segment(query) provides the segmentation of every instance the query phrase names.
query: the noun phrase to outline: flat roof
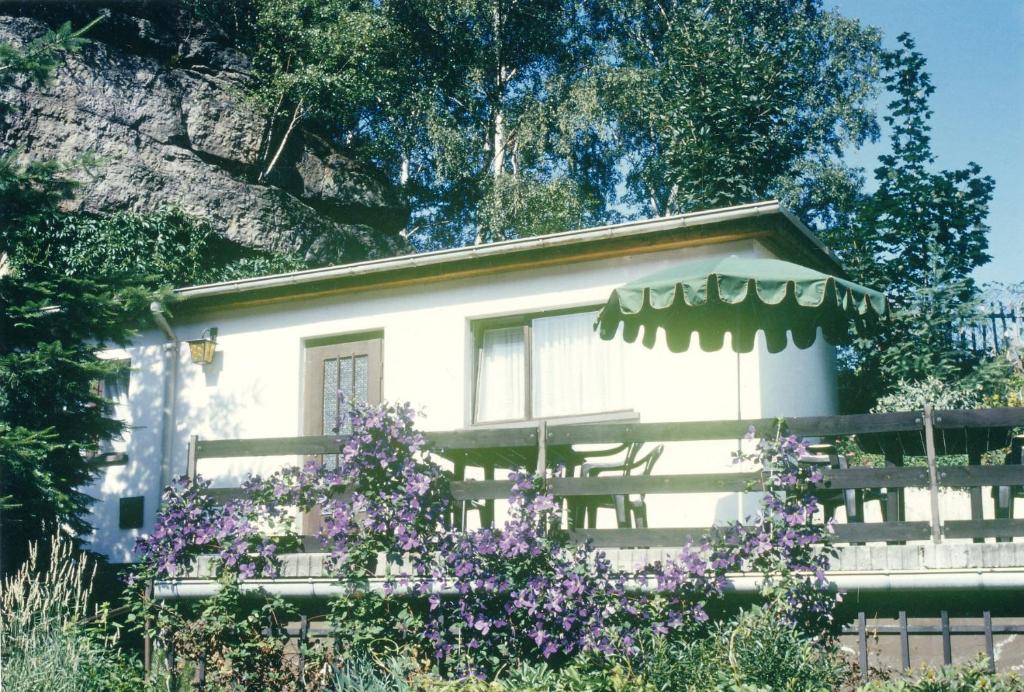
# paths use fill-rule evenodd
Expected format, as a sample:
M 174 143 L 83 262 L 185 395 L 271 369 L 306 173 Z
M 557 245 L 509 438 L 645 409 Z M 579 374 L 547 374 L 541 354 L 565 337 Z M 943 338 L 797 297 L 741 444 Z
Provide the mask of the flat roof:
M 450 279 L 647 252 L 757 238 L 782 257 L 832 273 L 845 274 L 837 259 L 800 220 L 774 200 L 710 210 L 430 252 L 397 256 L 308 270 L 175 289 L 173 293 L 176 312 L 203 311 L 226 305 L 238 306 L 283 301 L 390 286 Z

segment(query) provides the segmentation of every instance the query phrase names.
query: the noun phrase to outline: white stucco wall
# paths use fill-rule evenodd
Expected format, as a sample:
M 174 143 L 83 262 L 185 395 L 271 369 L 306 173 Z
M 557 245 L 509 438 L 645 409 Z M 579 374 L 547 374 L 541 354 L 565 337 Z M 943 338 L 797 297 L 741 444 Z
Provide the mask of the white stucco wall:
M 713 255 L 772 256 L 761 244 L 751 240 L 527 270 L 219 312 L 193 322 L 170 320 L 180 340 L 195 339 L 208 327 L 219 328 L 216 360 L 208 367 L 191 364 L 185 343 L 179 349 L 174 435 L 171 441 L 172 476 L 185 473 L 187 439 L 191 433 L 207 439 L 292 436 L 301 434 L 303 342 L 311 338 L 374 331 L 383 333 L 383 398 L 411 402 L 424 411 L 419 423 L 424 430 L 457 429 L 471 424 L 472 321 L 479 319 L 603 303 L 614 287 L 684 259 Z M 830 414 L 836 411 L 834 350 L 821 340 L 805 352 L 792 347 L 773 356 L 760 349 L 738 358 L 731 350 L 672 354 L 661 344 L 651 351 L 638 344 L 627 346 L 628 404 L 647 422 Z M 125 419 L 134 427 L 126 446 L 131 459 L 126 466 L 108 469 L 89 491 L 95 498 L 93 547 L 116 561 L 127 561 L 138 530 L 118 530 L 118 499 L 125 496 L 145 496 L 148 531 L 159 499 L 164 337 L 155 329 L 143 334 L 127 352 L 132 359 L 131 397 Z M 648 497 L 651 526 L 698 526 L 731 519 L 748 510 L 733 496 Z M 672 444 L 655 473 L 732 471 L 730 455 L 736 443 Z M 199 472 L 219 485 L 234 485 L 249 471 L 266 472 L 279 465 L 298 461 L 292 459 L 200 461 Z

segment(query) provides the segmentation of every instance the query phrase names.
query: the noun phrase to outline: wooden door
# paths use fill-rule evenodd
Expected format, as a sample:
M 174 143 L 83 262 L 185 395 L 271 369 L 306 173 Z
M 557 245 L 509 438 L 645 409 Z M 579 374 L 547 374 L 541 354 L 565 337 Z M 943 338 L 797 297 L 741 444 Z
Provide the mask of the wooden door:
M 381 404 L 382 374 L 382 337 L 352 341 L 342 341 L 331 343 L 316 342 L 305 349 L 305 369 L 303 418 L 303 433 L 308 436 L 333 435 L 345 436 L 352 431 L 347 415 L 355 403 Z M 307 549 L 315 549 L 316 538 L 322 518 L 320 511 L 315 510 L 303 515 L 302 532 Z M 337 455 L 324 455 L 320 462 L 330 465 L 337 464 Z

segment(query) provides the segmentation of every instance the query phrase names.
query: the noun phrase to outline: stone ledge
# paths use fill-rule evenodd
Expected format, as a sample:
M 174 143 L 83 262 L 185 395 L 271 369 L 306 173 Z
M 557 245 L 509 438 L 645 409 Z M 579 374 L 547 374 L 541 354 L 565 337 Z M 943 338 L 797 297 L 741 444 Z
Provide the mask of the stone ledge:
M 932 570 L 984 570 L 1024 568 L 1024 543 L 971 544 L 967 543 L 928 544 L 889 546 L 844 546 L 837 548 L 838 555 L 832 562 L 830 572 L 859 573 L 926 572 Z M 678 555 L 679 548 L 628 548 L 624 549 L 607 549 L 603 551 L 615 570 L 636 571 L 655 562 L 671 560 Z M 325 553 L 292 553 L 281 556 L 282 564 L 281 579 L 323 579 L 329 574 L 324 565 L 330 556 Z M 214 556 L 201 556 L 180 579 L 216 579 Z M 407 561 L 401 565 L 391 565 L 392 574 L 412 574 L 412 565 Z M 386 577 L 385 561 L 382 554 L 375 577 Z

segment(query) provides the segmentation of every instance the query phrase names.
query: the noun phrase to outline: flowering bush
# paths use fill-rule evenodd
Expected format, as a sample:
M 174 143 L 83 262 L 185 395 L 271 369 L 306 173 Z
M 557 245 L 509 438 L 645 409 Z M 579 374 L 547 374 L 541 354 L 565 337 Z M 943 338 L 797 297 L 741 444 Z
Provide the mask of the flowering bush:
M 180 577 L 199 554 L 212 554 L 217 556 L 223 568 L 244 579 L 259 576 L 270 577 L 276 574 L 278 545 L 264 533 L 282 524 L 286 519 L 285 512 L 276 506 L 261 504 L 252 497 L 233 500 L 219 506 L 208 492 L 211 483 L 200 478 L 192 480 L 182 477 L 163 493 L 161 511 L 157 517 L 153 533 L 138 540 L 135 549 L 140 555 L 139 568 L 133 576 L 133 580 L 141 576 L 149 578 Z M 296 542 L 286 529 L 282 529 L 281 543 L 293 548 Z M 252 495 L 260 485 L 259 479 L 252 479 L 243 489 Z
M 414 427 L 413 409 L 407 405 L 357 406 L 350 416 L 351 434 L 344 442 L 334 468 L 310 460 L 302 468 L 288 468 L 256 484 L 255 499 L 265 506 L 296 506 L 305 511 L 321 511 L 324 517 L 319 536 L 322 545 L 334 558 L 334 573 L 341 578 L 365 577 L 371 572 L 378 554 L 384 552 L 389 563 L 400 562 L 407 556 L 425 557 L 434 551 L 451 508 L 447 484 L 440 469 L 423 450 L 425 438 Z
M 559 505 L 543 486 L 543 480 L 519 471 L 512 471 L 509 518 L 502 529 L 483 528 L 469 533 L 448 533 L 441 556 L 445 569 L 440 583 L 457 596 L 444 600 L 436 593 L 429 596 L 429 611 L 425 633 L 434 648 L 434 657 L 460 674 L 490 674 L 510 659 L 558 662 L 588 648 L 612 649 L 611 633 L 604 625 L 607 618 L 621 608 L 629 608 L 623 575 L 613 574 L 609 561 L 601 554 L 594 555 L 586 546 L 570 546 L 564 535 L 554 527 L 560 526 Z
M 807 454 L 806 446 L 795 436 L 761 438 L 754 454 L 738 457 L 761 464 L 764 479 L 761 511 L 754 521 L 732 527 L 731 532 L 738 547 L 734 554 L 739 562 L 729 568 L 761 573 L 764 577 L 762 595 L 778 602 L 784 615 L 791 623 L 810 633 L 825 634 L 835 627 L 833 611 L 840 597 L 828 584 L 826 571 L 835 552 L 826 539 L 831 527 L 813 523 L 818 504 L 814 492 L 823 477 L 818 469 L 800 464 L 799 459 Z
M 625 660 L 641 652 L 640 641 L 651 636 L 703 637 L 707 632 L 707 605 L 723 596 L 728 571 L 756 571 L 764 574 L 763 591 L 777 617 L 818 637 L 830 631 L 835 597 L 824 578 L 830 553 L 823 545 L 826 528 L 811 521 L 817 506 L 812 491 L 821 476 L 797 463 L 804 450 L 798 439 L 779 436 L 761 441 L 753 455 L 739 457 L 761 464 L 764 501 L 757 515 L 714 532 L 706 541 L 686 546 L 675 561 L 653 565 L 640 575 L 614 572 L 607 558 L 589 546 L 572 544 L 561 526 L 560 503 L 547 491 L 546 480 L 513 470 L 508 519 L 502 527 L 463 532 L 448 528 L 450 504 L 446 478 L 424 449 L 424 437 L 415 430 L 410 406 L 358 407 L 351 416 L 352 433 L 341 448 L 334 469 L 315 462 L 247 482 L 245 497 L 219 507 L 207 497 L 208 482 L 197 480 L 169 490 L 153 535 L 140 541 L 140 577 L 157 578 L 177 575 L 200 553 L 215 554 L 228 591 L 240 580 L 275 574 L 279 546 L 295 547 L 297 538 L 288 525 L 288 506 L 324 513 L 320 542 L 333 559 L 332 573 L 350 588 L 332 604 L 331 617 L 341 654 L 349 661 L 402 653 L 428 657 L 445 676 L 492 678 L 508 660 L 560 667 L 580 656 Z M 251 613 L 223 631 L 275 620 L 282 606 L 276 604 Z M 380 590 L 367 589 L 377 554 L 385 555 L 387 579 Z M 202 636 L 217 638 L 207 626 Z M 188 630 L 179 619 L 176 629 Z

